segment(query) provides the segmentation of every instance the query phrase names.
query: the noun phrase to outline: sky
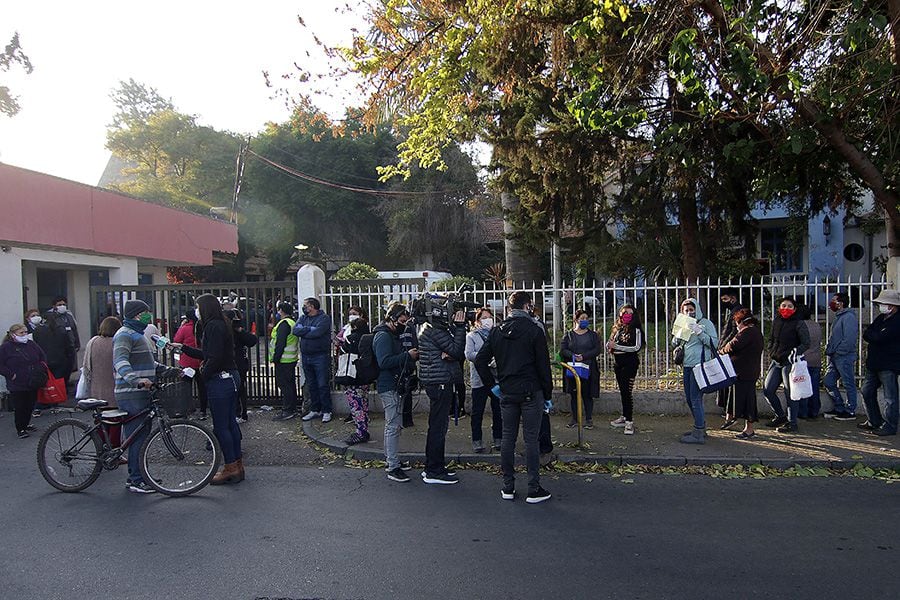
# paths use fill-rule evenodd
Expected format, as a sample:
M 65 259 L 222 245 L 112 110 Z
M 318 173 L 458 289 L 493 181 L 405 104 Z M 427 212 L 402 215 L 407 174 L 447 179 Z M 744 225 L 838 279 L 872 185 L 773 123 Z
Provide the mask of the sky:
M 295 71 L 294 62 L 322 73 L 325 59 L 313 40 L 313 33 L 328 45 L 349 45 L 352 26 L 362 28 L 364 9 L 359 0 L 257 0 L 250 2 L 196 0 L 141 2 L 97 0 L 81 3 L 53 1 L 7 3 L 2 10 L 0 42 L 4 47 L 15 31 L 35 70 L 27 76 L 17 67 L 0 75 L 0 79 L 18 97 L 22 110 L 12 118 L 0 115 L 0 161 L 96 186 L 110 155 L 105 146 L 107 128 L 115 111 L 109 95 L 119 82 L 131 78 L 155 89 L 181 112 L 198 116 L 198 123 L 243 134 L 259 132 L 267 121 L 284 121 L 290 113 L 283 97 L 273 98 L 273 90 L 266 87 L 262 72 L 267 71 L 278 86 L 282 75 Z M 336 118 L 346 105 L 360 103 L 350 82 L 305 83 L 304 93 L 321 85 L 315 104 Z M 355 11 L 340 10 L 349 3 Z

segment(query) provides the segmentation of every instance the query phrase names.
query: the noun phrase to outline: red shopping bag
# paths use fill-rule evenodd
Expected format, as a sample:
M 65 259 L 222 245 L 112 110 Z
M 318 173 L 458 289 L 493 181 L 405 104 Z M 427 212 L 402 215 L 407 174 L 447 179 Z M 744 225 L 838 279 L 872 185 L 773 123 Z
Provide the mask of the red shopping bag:
M 37 403 L 45 405 L 54 405 L 66 403 L 67 395 L 65 381 L 64 379 L 54 377 L 48 367 L 48 379 L 46 384 L 38 390 Z

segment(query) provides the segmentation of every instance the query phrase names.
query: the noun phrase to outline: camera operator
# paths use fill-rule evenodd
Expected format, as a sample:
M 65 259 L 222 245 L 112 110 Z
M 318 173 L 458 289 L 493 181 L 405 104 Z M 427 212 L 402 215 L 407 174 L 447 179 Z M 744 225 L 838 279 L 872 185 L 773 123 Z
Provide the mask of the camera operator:
M 509 316 L 500 326 L 493 329 L 476 357 L 475 366 L 484 384 L 490 388 L 494 386 L 495 378 L 490 368 L 491 360 L 496 359 L 501 399 L 503 434 L 501 445 L 501 468 L 503 479 L 502 498 L 509 501 L 515 499 L 515 449 L 520 417 L 522 421 L 527 470 L 529 475 L 527 503 L 540 503 L 550 498 L 550 493 L 541 487 L 539 472 L 539 435 L 545 399 L 549 400 L 552 392 L 552 383 L 549 354 L 544 331 L 531 316 L 533 305 L 531 297 L 528 293 L 520 291 L 510 295 L 508 302 Z
M 464 380 L 460 361 L 464 358 L 465 342 L 465 311 L 455 311 L 452 317 L 452 323 L 446 322 L 446 312 L 441 316 L 433 312 L 430 317 L 430 322 L 423 323 L 419 332 L 420 376 L 430 403 L 428 428 L 426 440 L 426 461 L 425 470 L 422 474 L 425 483 L 434 484 L 458 484 L 458 479 L 447 471 L 445 459 L 445 445 L 450 407 L 455 391 L 455 385 Z
M 414 361 L 409 361 L 404 374 L 406 385 L 397 391 L 401 395 L 402 407 L 402 428 L 412 428 L 414 425 L 413 418 L 412 397 L 413 389 L 417 388 L 418 382 L 416 371 L 416 365 Z M 399 335 L 400 344 L 405 352 L 414 349 L 418 350 L 418 339 L 416 333 L 415 320 L 410 318 Z

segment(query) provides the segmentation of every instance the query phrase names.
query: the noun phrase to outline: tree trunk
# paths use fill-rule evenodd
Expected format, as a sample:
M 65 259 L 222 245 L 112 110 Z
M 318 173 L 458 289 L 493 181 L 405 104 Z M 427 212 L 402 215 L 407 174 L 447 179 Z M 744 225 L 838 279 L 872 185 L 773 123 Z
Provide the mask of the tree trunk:
M 501 204 L 503 209 L 504 217 L 505 253 L 506 269 L 506 280 L 507 286 L 522 282 L 530 282 L 539 280 L 538 254 L 532 251 L 513 238 L 515 231 L 510 216 L 519 209 L 519 199 L 515 194 L 508 192 L 501 192 Z
M 698 222 L 697 202 L 694 185 L 685 185 L 678 193 L 679 225 L 682 250 L 682 261 L 684 274 L 688 281 L 696 281 L 703 275 L 703 269 L 702 247 L 700 243 L 700 234 Z

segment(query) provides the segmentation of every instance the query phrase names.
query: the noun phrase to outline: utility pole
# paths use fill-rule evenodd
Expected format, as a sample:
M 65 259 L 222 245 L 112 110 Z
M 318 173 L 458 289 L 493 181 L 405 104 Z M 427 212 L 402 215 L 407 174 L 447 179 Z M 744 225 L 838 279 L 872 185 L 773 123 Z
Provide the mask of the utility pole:
M 236 160 L 236 172 L 233 193 L 232 205 L 230 215 L 230 222 L 234 224 L 236 223 L 237 206 L 245 162 L 245 156 L 246 152 L 249 148 L 250 140 L 252 139 L 249 135 L 246 144 L 242 143 Z

